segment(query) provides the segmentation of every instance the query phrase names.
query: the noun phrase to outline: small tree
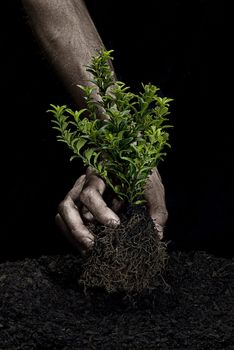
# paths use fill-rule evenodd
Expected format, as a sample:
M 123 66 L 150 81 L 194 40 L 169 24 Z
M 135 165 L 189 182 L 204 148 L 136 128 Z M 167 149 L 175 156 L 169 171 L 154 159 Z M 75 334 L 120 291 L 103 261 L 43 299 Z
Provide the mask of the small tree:
M 112 51 L 103 51 L 91 60 L 91 64 L 86 67 L 93 77 L 91 86 L 78 86 L 83 90 L 87 108 L 74 111 L 65 105 L 59 106 L 51 105 L 52 109 L 48 110 L 53 114 L 53 126 L 58 132 L 58 140 L 66 143 L 73 153 L 71 159 L 80 158 L 86 166 L 91 166 L 102 179 L 110 186 L 120 199 L 131 205 L 126 213 L 122 213 L 121 222 L 119 228 L 110 228 L 99 225 L 88 224 L 89 229 L 93 232 L 96 238 L 94 247 L 84 264 L 80 281 L 86 287 L 103 287 L 110 292 L 121 290 L 129 292 L 140 292 L 148 288 L 155 288 L 163 279 L 161 274 L 167 260 L 166 245 L 161 241 L 156 233 L 154 224 L 144 205 L 140 206 L 144 201 L 144 191 L 147 180 L 152 170 L 166 154 L 165 149 L 169 145 L 167 129 L 172 126 L 168 124 L 169 105 L 172 99 L 159 96 L 159 88 L 152 84 L 142 85 L 143 91 L 138 94 L 132 93 L 123 82 L 115 80 L 110 64 Z M 98 113 L 102 109 L 106 119 L 98 119 Z M 99 100 L 93 98 L 94 93 L 99 96 Z
M 134 204 L 142 204 L 144 188 L 148 177 L 152 170 L 166 154 L 164 146 L 169 146 L 167 129 L 172 126 L 167 124 L 168 119 L 170 98 L 158 96 L 159 88 L 152 84 L 142 85 L 144 91 L 137 94 L 130 92 L 128 87 L 121 81 L 115 81 L 109 62 L 112 58 L 112 51 L 102 51 L 97 57 L 93 57 L 91 64 L 86 69 L 93 75 L 92 86 L 79 86 L 84 92 L 87 108 L 75 111 L 64 105 L 60 106 L 51 105 L 52 109 L 54 127 L 59 133 L 57 140 L 66 143 L 73 153 L 71 159 L 80 158 L 86 166 L 90 166 L 101 176 L 120 198 Z M 102 120 L 98 119 L 97 112 L 101 107 L 104 111 L 106 119 Z M 95 91 L 100 97 L 99 102 L 92 97 Z M 88 112 L 88 117 L 83 115 Z

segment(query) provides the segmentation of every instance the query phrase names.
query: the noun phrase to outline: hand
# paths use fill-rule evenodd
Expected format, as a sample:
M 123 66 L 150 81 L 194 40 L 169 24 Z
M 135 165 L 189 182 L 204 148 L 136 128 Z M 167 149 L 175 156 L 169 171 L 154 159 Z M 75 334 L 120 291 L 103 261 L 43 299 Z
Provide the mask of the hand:
M 116 227 L 120 224 L 120 220 L 116 213 L 121 207 L 122 203 L 115 198 L 111 197 L 108 199 L 109 208 L 103 198 L 104 193 L 106 189 L 106 186 L 104 182 L 100 177 L 96 176 L 92 170 L 88 167 L 86 174 L 79 177 L 72 188 L 58 207 L 58 213 L 56 216 L 56 222 L 62 231 L 74 247 L 84 255 L 87 251 L 91 249 L 94 243 L 94 236 L 85 225 L 85 222 L 91 221 L 95 219 L 104 225 L 112 227 Z
M 73 187 L 59 205 L 56 217 L 57 224 L 73 245 L 76 248 L 83 254 L 92 248 L 95 238 L 85 225 L 85 222 L 91 221 L 95 219 L 107 226 L 116 227 L 120 224 L 120 220 L 116 213 L 121 209 L 123 203 L 112 196 L 108 198 L 107 202 L 110 203 L 108 207 L 102 196 L 106 194 L 106 186 L 103 180 L 97 176 L 88 168 L 86 174 L 78 178 Z M 163 238 L 163 229 L 168 217 L 165 201 L 165 194 L 164 187 L 157 169 L 155 168 L 149 178 L 145 191 L 145 195 L 148 205 L 150 214 L 155 224 L 155 227 L 161 239 Z
M 161 240 L 163 237 L 164 227 L 167 221 L 168 217 L 168 212 L 166 207 L 165 196 L 165 191 L 163 183 L 160 175 L 157 168 L 155 168 L 152 173 L 149 177 L 147 184 L 145 188 L 145 198 L 148 204 L 150 214 L 153 221 L 156 229 Z

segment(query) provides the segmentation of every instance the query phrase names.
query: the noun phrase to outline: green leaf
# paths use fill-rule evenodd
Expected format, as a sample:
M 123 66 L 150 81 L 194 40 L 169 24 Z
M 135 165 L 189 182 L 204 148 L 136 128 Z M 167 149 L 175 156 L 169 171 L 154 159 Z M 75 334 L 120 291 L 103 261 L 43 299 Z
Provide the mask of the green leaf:
M 76 152 L 79 153 L 80 153 L 81 148 L 86 144 L 87 140 L 86 140 L 82 138 L 80 138 L 78 142 L 77 140 L 76 147 Z
M 85 108 L 82 109 L 78 111 L 75 111 L 73 114 L 74 118 L 77 124 L 78 123 L 79 123 L 80 118 L 81 114 L 85 112 L 86 111 L 88 110 Z
M 127 160 L 127 161 L 135 166 L 135 164 L 134 160 L 133 160 L 130 158 L 125 156 L 121 156 L 119 157 L 123 160 Z
M 70 161 L 74 160 L 75 158 L 79 158 L 78 155 L 74 155 L 70 157 Z
M 59 131 L 60 132 L 61 132 L 61 128 L 59 127 L 57 127 L 53 126 L 52 128 Z
M 98 172 L 101 174 L 103 170 L 103 165 L 100 163 L 98 163 L 97 168 Z
M 90 164 L 90 160 L 94 153 L 95 153 L 95 149 L 94 148 L 90 148 L 86 150 L 85 149 L 84 156 L 89 164 Z
M 139 200 L 132 202 L 134 203 L 132 204 L 139 205 L 146 203 L 146 200 L 142 199 L 143 200 Z
M 94 154 L 93 163 L 95 167 L 97 166 L 97 162 L 99 155 L 100 157 L 101 152 L 95 152 L 94 151 L 93 156 Z
M 147 175 L 145 178 L 138 180 L 135 184 L 136 187 L 141 184 L 145 184 L 147 180 L 147 176 L 148 177 Z

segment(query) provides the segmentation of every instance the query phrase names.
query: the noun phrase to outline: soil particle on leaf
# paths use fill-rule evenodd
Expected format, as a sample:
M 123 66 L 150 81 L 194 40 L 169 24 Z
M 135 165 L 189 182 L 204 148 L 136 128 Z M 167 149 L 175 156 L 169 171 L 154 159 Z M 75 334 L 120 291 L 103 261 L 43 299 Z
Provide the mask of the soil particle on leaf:
M 86 295 L 79 281 L 81 270 L 81 262 L 79 257 L 71 254 L 51 256 L 45 256 L 35 259 L 25 259 L 21 261 L 1 263 L 0 268 L 0 350 L 41 350 L 45 349 L 64 350 L 91 349 L 136 349 L 143 350 L 154 349 L 227 350 L 234 350 L 234 259 L 216 257 L 205 252 L 199 251 L 187 253 L 178 251 L 171 252 L 165 273 L 165 279 L 171 288 L 166 289 L 162 286 L 138 296 L 130 296 L 122 292 L 109 294 L 101 288 L 94 289 Z

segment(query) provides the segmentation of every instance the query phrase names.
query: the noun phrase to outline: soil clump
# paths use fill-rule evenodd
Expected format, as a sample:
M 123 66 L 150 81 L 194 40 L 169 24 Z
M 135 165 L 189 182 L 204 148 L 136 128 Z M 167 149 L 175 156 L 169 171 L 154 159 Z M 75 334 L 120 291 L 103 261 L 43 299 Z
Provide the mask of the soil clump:
M 90 230 L 94 233 L 96 240 L 95 245 L 87 259 L 84 261 L 82 274 L 80 280 L 86 288 L 99 287 L 106 289 L 109 292 L 120 292 L 133 293 L 131 292 L 142 293 L 144 290 L 157 288 L 160 284 L 165 285 L 163 274 L 168 258 L 166 243 L 160 240 L 148 211 L 145 206 L 130 206 L 121 214 L 121 223 L 119 227 L 115 228 L 106 227 L 99 224 L 95 225 L 89 225 Z

